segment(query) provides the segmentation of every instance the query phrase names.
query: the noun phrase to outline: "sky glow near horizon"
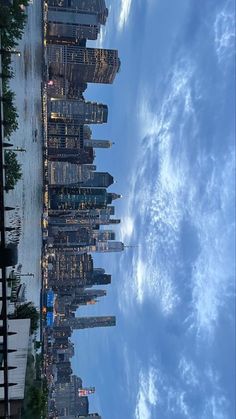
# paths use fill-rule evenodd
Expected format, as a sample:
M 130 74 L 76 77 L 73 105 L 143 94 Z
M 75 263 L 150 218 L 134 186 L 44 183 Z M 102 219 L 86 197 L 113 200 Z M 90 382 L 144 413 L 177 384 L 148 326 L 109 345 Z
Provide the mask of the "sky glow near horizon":
M 234 100 L 235 82 L 233 78 L 235 33 L 233 1 L 221 1 L 206 0 L 202 5 L 184 0 L 174 3 L 170 0 L 144 1 L 121 0 L 117 2 L 107 1 L 109 17 L 99 45 L 120 50 L 121 70 L 112 86 L 90 86 L 87 95 L 109 105 L 109 117 L 107 126 L 93 128 L 95 138 L 111 138 L 116 144 L 111 151 L 98 153 L 98 169 L 109 170 L 119 182 L 110 189 L 123 194 L 124 198 L 116 203 L 117 218 L 123 218 L 116 235 L 127 244 L 136 246 L 119 255 L 96 256 L 96 266 L 104 267 L 112 276 L 112 285 L 107 288 L 108 296 L 88 310 L 88 315 L 116 314 L 117 328 L 87 331 L 74 333 L 74 339 L 77 343 L 74 370 L 83 377 L 86 385 L 96 385 L 97 393 L 90 401 L 90 411 L 98 411 L 104 419 L 215 419 L 231 419 L 235 414 L 235 331 L 235 268 L 233 264 L 235 248 L 235 187 Z

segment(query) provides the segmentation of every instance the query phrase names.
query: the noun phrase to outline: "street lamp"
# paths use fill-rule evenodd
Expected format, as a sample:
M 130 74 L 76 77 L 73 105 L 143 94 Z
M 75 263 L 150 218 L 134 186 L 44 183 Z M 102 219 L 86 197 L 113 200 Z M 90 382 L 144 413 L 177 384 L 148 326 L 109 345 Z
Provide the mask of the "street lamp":
M 13 54 L 19 56 L 21 56 L 21 52 L 16 50 L 9 50 L 2 48 L 0 48 L 0 54 Z

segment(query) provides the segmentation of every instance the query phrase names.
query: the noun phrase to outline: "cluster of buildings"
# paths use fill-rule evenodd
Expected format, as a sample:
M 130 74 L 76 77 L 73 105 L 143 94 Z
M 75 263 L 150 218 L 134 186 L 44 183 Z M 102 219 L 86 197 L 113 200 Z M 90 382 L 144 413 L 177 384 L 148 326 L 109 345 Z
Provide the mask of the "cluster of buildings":
M 45 161 L 46 231 L 44 238 L 44 247 L 47 264 L 43 295 L 45 370 L 49 385 L 49 418 L 102 418 L 96 413 L 89 413 L 88 395 L 94 392 L 94 388 L 83 388 L 81 379 L 72 374 L 71 358 L 74 354 L 74 346 L 70 339 L 74 329 L 114 326 L 116 322 L 115 316 L 85 317 L 76 317 L 77 310 L 80 306 L 96 304 L 98 300 L 106 295 L 105 286 L 111 283 L 111 275 L 107 274 L 103 268 L 95 268 L 91 252 L 118 252 L 124 250 L 124 244 L 116 240 L 115 233 L 110 226 L 119 224 L 120 220 L 115 217 L 114 201 L 121 196 L 107 189 L 114 183 L 113 176 L 107 172 L 97 172 L 95 162 L 95 148 L 106 149 L 112 147 L 112 142 L 93 138 L 91 125 L 107 123 L 108 117 L 108 108 L 106 104 L 86 101 L 84 95 L 89 83 L 98 83 L 111 84 L 120 68 L 120 61 L 117 50 L 87 47 L 87 41 L 96 40 L 108 16 L 105 0 L 47 0 L 45 6 L 46 19 L 45 32 L 45 52 L 47 72 L 46 86 Z

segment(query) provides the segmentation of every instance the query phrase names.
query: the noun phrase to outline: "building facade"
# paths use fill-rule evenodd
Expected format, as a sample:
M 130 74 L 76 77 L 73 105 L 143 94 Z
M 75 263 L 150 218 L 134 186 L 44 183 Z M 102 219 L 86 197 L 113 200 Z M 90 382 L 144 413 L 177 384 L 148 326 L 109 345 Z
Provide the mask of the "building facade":
M 93 48 L 81 47 L 82 46 L 56 45 L 47 45 L 47 56 L 49 72 L 49 78 L 52 83 L 59 78 L 62 77 L 69 82 L 79 83 L 100 83 L 109 84 L 113 83 L 116 75 L 120 68 L 120 61 L 117 50 Z
M 102 104 L 94 102 L 86 102 L 83 100 L 75 100 L 55 99 L 51 98 L 51 99 L 48 103 L 48 111 L 51 119 L 55 121 L 63 121 L 67 122 L 71 121 L 76 122 L 80 124 L 99 124 L 106 123 L 108 118 L 108 109 L 107 105 Z

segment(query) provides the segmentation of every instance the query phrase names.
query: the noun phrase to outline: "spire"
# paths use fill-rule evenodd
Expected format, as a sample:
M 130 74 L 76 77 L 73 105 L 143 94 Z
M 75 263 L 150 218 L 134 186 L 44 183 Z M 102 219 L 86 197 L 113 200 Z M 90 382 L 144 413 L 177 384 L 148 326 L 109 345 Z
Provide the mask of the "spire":
M 111 193 L 112 201 L 116 199 L 118 199 L 122 197 L 122 195 L 115 193 Z

